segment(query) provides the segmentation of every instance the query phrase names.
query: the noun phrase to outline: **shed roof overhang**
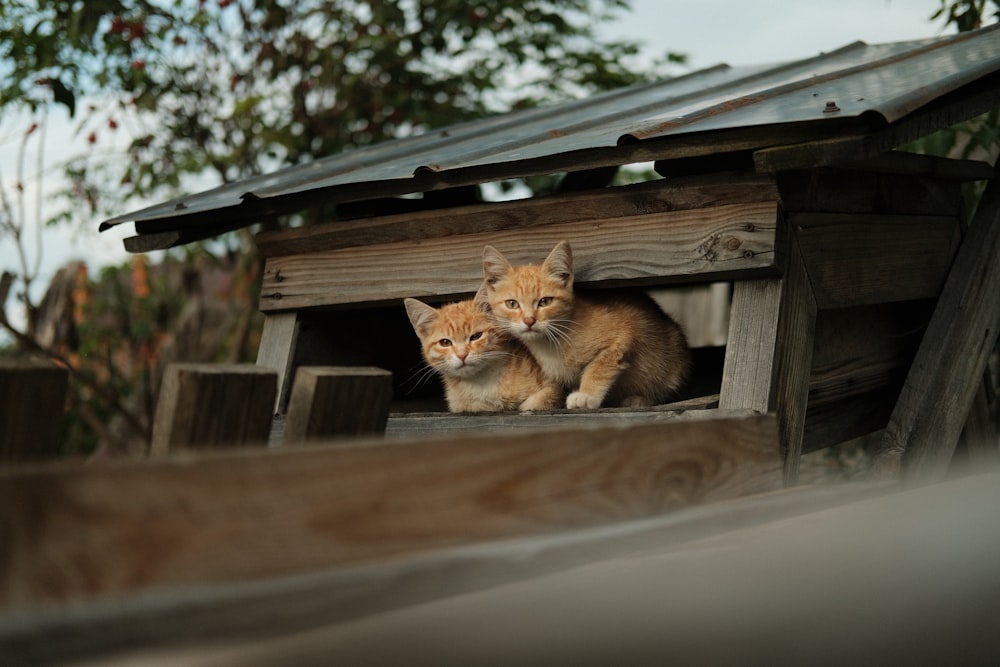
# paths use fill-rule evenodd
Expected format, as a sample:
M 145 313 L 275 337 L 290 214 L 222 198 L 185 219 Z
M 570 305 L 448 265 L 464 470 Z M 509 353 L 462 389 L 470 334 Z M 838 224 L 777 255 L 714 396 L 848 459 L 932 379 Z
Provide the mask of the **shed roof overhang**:
M 101 231 L 134 221 L 137 236 L 125 239 L 126 249 L 139 253 L 211 237 L 281 215 L 329 204 L 419 193 L 536 175 L 578 171 L 652 161 L 669 161 L 750 151 L 756 171 L 772 172 L 869 158 L 1000 106 L 1000 24 L 979 30 L 936 39 L 875 45 L 858 42 L 813 58 L 774 65 L 732 67 L 721 65 L 679 77 L 621 89 L 564 104 L 508 113 L 358 149 L 221 186 L 108 219 L 100 224 Z

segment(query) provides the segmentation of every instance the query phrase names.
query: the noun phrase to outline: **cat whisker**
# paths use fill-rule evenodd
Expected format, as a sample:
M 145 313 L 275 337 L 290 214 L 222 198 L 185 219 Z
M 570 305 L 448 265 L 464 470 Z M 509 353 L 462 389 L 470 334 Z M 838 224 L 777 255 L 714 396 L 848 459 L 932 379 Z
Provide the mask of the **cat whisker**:
M 573 327 L 571 321 L 565 320 L 550 320 L 544 332 L 548 340 L 556 346 L 570 343 Z
M 406 395 L 410 395 L 429 383 L 439 372 L 429 365 L 424 365 L 415 371 L 402 383 L 401 388 L 406 388 Z

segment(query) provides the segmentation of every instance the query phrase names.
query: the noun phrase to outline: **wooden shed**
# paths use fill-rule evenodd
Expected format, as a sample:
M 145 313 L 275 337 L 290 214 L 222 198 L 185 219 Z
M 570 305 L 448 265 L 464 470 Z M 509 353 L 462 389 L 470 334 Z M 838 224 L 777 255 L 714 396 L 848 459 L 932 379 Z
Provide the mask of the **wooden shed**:
M 297 367 L 319 365 L 377 366 L 394 373 L 394 401 L 388 430 L 516 428 L 589 419 L 581 414 L 438 419 L 409 417 L 420 356 L 399 302 L 408 296 L 444 301 L 472 294 L 481 280 L 481 249 L 490 243 L 519 261 L 540 261 L 556 241 L 568 238 L 576 251 L 578 283 L 591 287 L 731 284 L 731 305 L 721 304 L 730 327 L 724 345 L 703 344 L 685 404 L 616 418 L 643 421 L 675 408 L 746 409 L 777 413 L 787 477 L 794 480 L 799 454 L 884 428 L 962 241 L 962 183 L 989 180 L 994 172 L 986 162 L 935 158 L 895 150 L 939 130 L 997 108 L 1000 37 L 992 28 L 942 39 L 882 45 L 858 43 L 803 61 L 756 67 L 719 67 L 558 106 L 511 113 L 355 151 L 169 202 L 107 221 L 102 228 L 133 220 L 137 234 L 124 242 L 134 252 L 170 246 L 316 205 L 337 213 L 329 223 L 260 234 L 256 241 L 266 261 L 260 307 L 267 317 L 258 362 L 279 372 L 278 420 L 284 412 Z M 558 192 L 529 199 L 486 202 L 481 186 L 501 180 L 563 173 Z M 924 447 L 909 425 L 922 407 L 903 401 L 890 432 L 890 448 L 917 457 Z M 952 419 L 963 420 L 973 396 L 955 395 L 923 368 L 911 380 L 940 388 Z M 661 179 L 611 187 L 615 172 L 628 165 L 652 162 Z M 963 388 L 979 387 L 987 349 L 976 360 L 956 353 L 948 364 L 969 360 L 960 374 Z
M 258 234 L 257 243 L 265 262 L 260 308 L 266 317 L 257 365 L 276 374 L 273 442 L 292 424 L 296 390 L 309 398 L 332 366 L 350 382 L 331 391 L 340 411 L 367 417 L 388 438 L 254 453 L 185 455 L 157 462 L 69 471 L 43 467 L 0 472 L 0 522 L 15 539 L 0 591 L 0 608 L 32 611 L 0 621 L 0 641 L 27 657 L 100 656 L 152 644 L 183 644 L 194 627 L 232 642 L 267 625 L 264 655 L 317 659 L 317 644 L 281 643 L 283 634 L 330 623 L 319 645 L 406 663 L 389 645 L 417 647 L 428 632 L 404 610 L 376 628 L 354 620 L 439 599 L 437 622 L 472 624 L 457 596 L 514 581 L 538 580 L 529 603 L 498 602 L 506 611 L 560 599 L 553 571 L 602 561 L 609 582 L 631 582 L 619 557 L 672 548 L 731 528 L 797 517 L 800 527 L 817 518 L 811 512 L 888 493 L 886 485 L 747 497 L 793 484 L 803 453 L 882 431 L 875 476 L 919 482 L 943 477 L 964 429 L 972 457 L 996 459 L 995 398 L 987 367 L 1000 329 L 1000 179 L 987 161 L 933 157 L 900 150 L 912 141 L 1000 108 L 1000 26 L 951 37 L 881 45 L 858 43 L 807 60 L 763 66 L 714 68 L 556 106 L 516 112 L 357 150 L 109 219 L 101 229 L 132 221 L 136 233 L 124 242 L 134 253 L 170 247 L 303 210 L 331 211 L 328 223 Z M 420 351 L 401 304 L 405 296 L 443 302 L 473 294 L 482 279 L 482 247 L 493 244 L 514 261 L 537 262 L 562 238 L 573 243 L 578 283 L 597 289 L 626 286 L 655 290 L 672 304 L 707 293 L 727 324 L 723 341 L 697 336 L 695 378 L 681 401 L 648 409 L 559 410 L 542 414 L 449 415 L 437 387 L 422 394 L 411 386 Z M 891 531 L 905 543 L 903 510 L 866 522 L 888 506 L 876 502 L 845 513 L 829 534 L 839 541 Z M 539 175 L 561 175 L 557 191 L 529 199 L 487 201 L 490 183 Z M 673 640 L 653 645 L 633 624 L 632 645 L 694 658 L 724 655 L 684 644 L 695 639 L 680 614 L 666 621 Z M 744 656 L 775 656 L 755 649 L 802 607 L 792 591 L 784 602 L 747 614 L 775 621 L 773 632 L 743 637 Z M 996 496 L 995 474 L 981 488 L 970 482 L 907 500 L 939 508 L 942 496 L 983 503 Z M 836 558 L 776 540 L 759 560 L 831 567 Z M 999 615 L 975 603 L 959 614 L 980 658 L 999 652 L 978 630 Z M 574 646 L 575 665 L 598 661 L 616 640 L 601 632 Z M 833 577 L 817 588 L 841 620 L 854 614 L 837 595 L 860 591 Z M 891 588 L 895 617 L 912 620 L 920 613 L 902 583 Z M 756 571 L 743 560 L 739 572 L 764 586 L 793 591 L 782 574 Z M 652 164 L 656 178 L 617 186 L 614 175 L 636 164 Z M 989 183 L 974 215 L 964 216 L 963 186 Z M 548 656 L 544 638 L 507 656 Z M 968 591 L 993 592 L 1000 587 L 995 571 Z M 860 542 L 845 558 L 858 568 L 870 563 Z M 460 664 L 474 652 L 440 653 L 436 664 Z M 819 623 L 805 644 L 812 657 L 824 641 Z M 996 531 L 984 530 L 968 541 L 971 547 L 993 544 Z M 868 655 L 891 656 L 891 648 L 870 637 Z M 40 646 L 40 635 L 61 632 L 65 646 Z M 75 616 L 58 605 L 96 603 Z M 234 650 L 224 655 L 233 665 L 254 655 Z M 371 368 L 391 371 L 391 393 L 380 394 L 385 376 Z M 127 509 L 114 505 L 109 493 L 132 499 Z M 697 328 L 697 315 L 677 313 L 682 323 Z M 921 602 L 947 599 L 946 585 Z M 694 588 L 678 594 L 689 604 L 700 597 Z M 927 570 L 946 562 L 928 554 Z M 886 559 L 913 554 L 898 546 Z M 174 375 L 174 395 L 187 391 Z

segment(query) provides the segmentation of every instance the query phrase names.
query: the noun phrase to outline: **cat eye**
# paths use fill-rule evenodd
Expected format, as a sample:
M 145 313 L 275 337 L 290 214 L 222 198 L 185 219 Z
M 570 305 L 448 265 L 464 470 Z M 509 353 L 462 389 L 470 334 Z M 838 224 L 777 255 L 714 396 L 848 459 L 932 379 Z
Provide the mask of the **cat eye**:
M 469 338 L 469 342 L 475 341 L 481 338 L 483 334 L 483 332 L 476 332 L 472 334 L 471 334 Z
M 505 305 L 510 309 L 514 309 L 518 308 L 519 304 L 516 300 L 510 299 L 509 299 L 505 301 Z
M 452 345 L 452 341 L 451 340 L 446 338 L 443 338 L 438 341 L 439 345 L 443 347 L 448 347 Z
M 554 299 L 551 297 L 544 297 L 540 299 L 537 303 L 538 307 L 544 307 L 550 305 Z

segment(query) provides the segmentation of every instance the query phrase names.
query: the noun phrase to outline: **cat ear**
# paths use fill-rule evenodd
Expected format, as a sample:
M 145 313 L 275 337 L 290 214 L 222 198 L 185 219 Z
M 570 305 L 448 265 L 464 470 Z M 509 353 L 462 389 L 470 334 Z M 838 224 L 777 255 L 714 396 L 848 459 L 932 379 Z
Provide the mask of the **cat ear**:
M 411 323 L 415 331 L 419 336 L 423 336 L 430 329 L 437 317 L 437 310 L 430 306 L 416 299 L 410 298 L 404 299 L 404 305 Z
M 485 282 L 490 285 L 494 284 L 505 277 L 512 268 L 508 261 L 498 250 L 488 244 L 484 248 L 483 257 L 483 261 Z
M 567 241 L 560 241 L 549 254 L 543 264 L 543 269 L 552 277 L 558 280 L 565 286 L 569 286 L 573 281 L 572 254 L 571 247 Z
M 484 280 L 477 291 L 473 298 L 473 301 L 477 309 L 485 313 L 490 313 L 491 311 L 488 292 L 488 281 Z

